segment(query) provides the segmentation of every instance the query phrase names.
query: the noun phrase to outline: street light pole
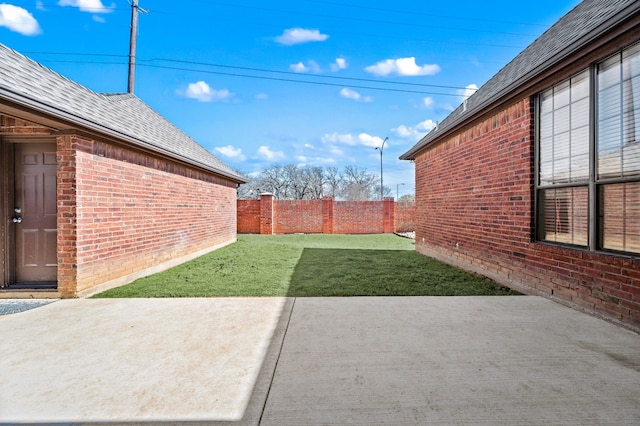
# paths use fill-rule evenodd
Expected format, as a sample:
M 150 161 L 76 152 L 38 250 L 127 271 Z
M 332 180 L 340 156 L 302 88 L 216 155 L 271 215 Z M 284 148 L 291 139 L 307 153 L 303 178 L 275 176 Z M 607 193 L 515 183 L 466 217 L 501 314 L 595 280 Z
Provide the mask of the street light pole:
M 396 199 L 397 202 L 399 199 L 399 186 L 402 185 L 406 185 L 403 183 L 399 183 L 398 185 L 397 183 Z
M 377 147 L 374 149 L 379 150 L 380 154 L 380 178 L 381 182 L 380 187 L 380 199 L 382 202 L 383 198 L 384 191 L 383 180 L 383 151 L 385 142 L 389 139 L 386 136 L 380 147 Z

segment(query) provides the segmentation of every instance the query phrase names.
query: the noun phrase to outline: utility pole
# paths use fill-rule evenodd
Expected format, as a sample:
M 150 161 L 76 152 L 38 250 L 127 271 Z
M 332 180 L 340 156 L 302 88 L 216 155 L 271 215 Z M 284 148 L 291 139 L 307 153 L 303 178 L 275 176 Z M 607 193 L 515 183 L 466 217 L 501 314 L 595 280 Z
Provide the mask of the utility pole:
M 380 171 L 381 169 L 380 176 L 380 181 L 381 179 L 380 188 L 380 200 L 382 201 L 384 198 L 383 193 L 384 195 L 383 176 L 383 161 L 382 163 L 383 157 L 383 151 L 385 142 L 389 139 L 386 136 L 381 145 L 381 147 L 376 147 L 375 149 L 380 151 Z
M 131 25 L 130 44 L 129 61 L 128 84 L 128 93 L 134 93 L 135 69 L 136 47 L 137 30 L 138 16 L 138 0 L 132 0 L 131 4 L 132 10 Z

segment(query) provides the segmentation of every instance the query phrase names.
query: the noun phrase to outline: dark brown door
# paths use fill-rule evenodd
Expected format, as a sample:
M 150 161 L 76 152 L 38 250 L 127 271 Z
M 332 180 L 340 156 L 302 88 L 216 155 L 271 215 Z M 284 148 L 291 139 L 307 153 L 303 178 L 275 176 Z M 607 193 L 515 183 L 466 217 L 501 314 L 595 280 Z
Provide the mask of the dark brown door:
M 16 228 L 15 232 L 16 264 L 16 283 L 51 283 L 57 281 L 57 215 L 56 186 L 56 144 L 43 143 L 41 144 L 15 144 L 15 204 L 13 222 Z

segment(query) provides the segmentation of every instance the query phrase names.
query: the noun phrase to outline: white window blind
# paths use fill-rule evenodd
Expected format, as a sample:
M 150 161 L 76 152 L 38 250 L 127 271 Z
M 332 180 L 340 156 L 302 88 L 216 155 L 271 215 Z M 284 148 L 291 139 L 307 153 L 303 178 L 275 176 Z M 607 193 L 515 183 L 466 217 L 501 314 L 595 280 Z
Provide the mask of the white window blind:
M 539 163 L 540 170 L 539 181 L 540 185 L 547 185 L 588 180 L 589 174 L 589 131 L 590 121 L 589 117 L 590 99 L 589 92 L 590 84 L 589 72 L 586 71 L 546 91 L 541 95 L 539 129 L 540 158 Z

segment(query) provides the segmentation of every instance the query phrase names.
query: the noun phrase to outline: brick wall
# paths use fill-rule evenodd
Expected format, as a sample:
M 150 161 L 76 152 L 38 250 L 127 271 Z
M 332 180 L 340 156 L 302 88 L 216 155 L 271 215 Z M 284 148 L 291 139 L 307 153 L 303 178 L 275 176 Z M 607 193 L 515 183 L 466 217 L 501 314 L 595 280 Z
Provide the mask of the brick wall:
M 344 201 L 340 202 L 335 202 L 334 219 L 334 233 L 339 234 L 356 234 L 371 233 L 376 234 L 385 233 L 384 220 L 384 204 L 378 201 Z
M 395 204 L 395 232 L 410 232 L 415 230 L 415 202 L 400 202 Z
M 533 200 L 533 105 L 527 97 L 421 153 L 416 158 L 416 248 L 419 252 L 485 275 L 530 294 L 540 294 L 577 308 L 596 313 L 640 330 L 640 260 L 535 242 L 533 234 L 534 205 Z
M 303 233 L 323 233 L 323 200 L 280 200 L 275 203 L 274 212 L 274 224 L 273 233 L 278 234 Z
M 259 234 L 260 232 L 260 200 L 241 200 L 244 202 L 237 202 L 237 232 L 244 234 L 252 234 L 250 233 Z
M 367 234 L 399 232 L 411 231 L 410 227 L 413 222 L 414 203 L 394 203 L 392 198 L 386 198 L 384 202 L 376 201 L 359 201 L 355 202 L 341 201 L 335 201 L 329 197 L 319 200 L 274 200 L 271 194 L 263 194 L 260 200 L 237 200 L 238 222 L 238 233 L 261 233 L 265 234 L 310 233 L 341 234 Z M 395 216 L 398 209 L 402 212 L 402 221 L 398 230 L 398 223 Z
M 58 137 L 59 252 L 59 290 L 63 292 L 82 291 L 110 281 L 119 279 L 196 252 L 234 241 L 236 236 L 236 188 L 233 182 L 166 160 L 74 136 Z

